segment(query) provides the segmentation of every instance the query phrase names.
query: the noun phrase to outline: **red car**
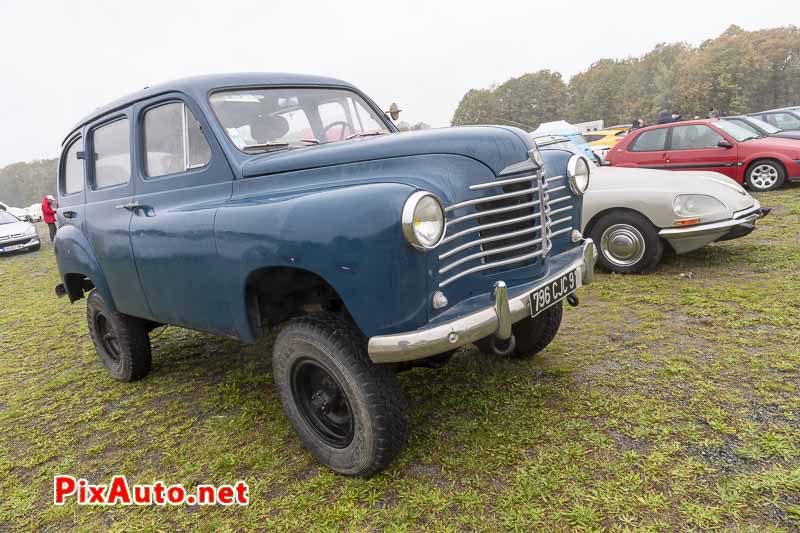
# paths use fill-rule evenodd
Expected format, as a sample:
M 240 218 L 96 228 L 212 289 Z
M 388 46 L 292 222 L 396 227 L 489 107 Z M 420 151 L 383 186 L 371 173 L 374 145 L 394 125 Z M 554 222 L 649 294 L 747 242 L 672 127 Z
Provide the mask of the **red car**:
M 607 161 L 612 165 L 626 167 L 640 167 L 673 170 L 702 170 L 719 172 L 740 183 L 745 183 L 754 191 L 765 191 L 778 188 L 787 180 L 800 179 L 800 140 L 770 137 L 763 137 L 730 121 L 712 119 L 679 122 L 648 127 L 632 132 L 618 143 L 607 155 Z

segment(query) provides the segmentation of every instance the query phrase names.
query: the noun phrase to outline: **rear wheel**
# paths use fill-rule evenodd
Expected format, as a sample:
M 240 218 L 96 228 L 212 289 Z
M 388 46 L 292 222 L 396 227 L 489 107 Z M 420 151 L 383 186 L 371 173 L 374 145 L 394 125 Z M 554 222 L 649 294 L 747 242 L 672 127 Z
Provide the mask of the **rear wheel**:
M 622 274 L 639 273 L 652 269 L 659 263 L 663 254 L 663 243 L 656 229 L 650 221 L 639 213 L 628 211 L 618 211 L 605 214 L 592 226 L 591 237 L 598 245 L 599 252 L 598 263 L 605 270 Z
M 385 468 L 403 449 L 407 430 L 406 401 L 391 367 L 372 363 L 368 358 L 365 339 L 349 322 L 331 313 L 319 313 L 291 320 L 282 330 L 275 341 L 273 356 L 273 374 L 278 393 L 287 416 L 305 446 L 319 461 L 340 474 L 368 477 Z
M 113 378 L 119 381 L 128 382 L 139 380 L 149 373 L 151 366 L 151 348 L 146 321 L 110 310 L 102 296 L 94 289 L 87 299 L 87 320 L 89 333 L 101 361 Z
M 746 181 L 751 190 L 758 191 L 767 191 L 776 189 L 782 186 L 785 180 L 785 171 L 782 165 L 774 160 L 765 159 L 755 161 L 748 169 L 746 175 Z

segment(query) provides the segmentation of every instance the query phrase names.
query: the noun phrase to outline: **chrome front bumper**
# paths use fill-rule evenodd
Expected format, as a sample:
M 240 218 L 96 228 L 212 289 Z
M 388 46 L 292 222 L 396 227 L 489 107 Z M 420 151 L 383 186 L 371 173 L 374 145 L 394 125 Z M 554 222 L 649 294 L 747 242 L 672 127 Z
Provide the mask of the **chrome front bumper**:
M 692 226 L 668 228 L 660 230 L 659 235 L 670 243 L 676 253 L 682 254 L 699 248 L 717 240 L 726 240 L 726 238 L 735 238 L 745 235 L 753 230 L 755 221 L 767 215 L 771 209 L 762 208 L 756 200 L 754 207 L 735 213 L 731 219 Z M 741 234 L 735 234 L 738 230 Z M 733 231 L 734 235 L 730 235 Z
M 530 316 L 530 295 L 571 270 L 576 269 L 579 275 L 577 287 L 588 284 L 592 281 L 597 255 L 595 246 L 592 240 L 587 238 L 583 243 L 581 257 L 544 279 L 535 287 L 509 299 L 505 283 L 499 282 L 494 287 L 494 305 L 445 323 L 409 332 L 369 338 L 368 351 L 371 360 L 376 363 L 392 363 L 419 359 L 450 351 L 492 335 L 504 337 L 510 334 L 512 324 Z

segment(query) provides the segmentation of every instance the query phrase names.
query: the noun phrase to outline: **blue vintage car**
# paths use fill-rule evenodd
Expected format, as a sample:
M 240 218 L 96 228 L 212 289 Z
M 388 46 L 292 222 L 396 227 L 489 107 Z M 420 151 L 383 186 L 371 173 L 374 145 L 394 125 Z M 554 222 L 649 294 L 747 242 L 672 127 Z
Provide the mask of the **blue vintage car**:
M 273 379 L 289 419 L 310 452 L 336 472 L 367 477 L 385 467 L 402 450 L 406 432 L 405 401 L 394 372 L 415 365 L 436 367 L 459 347 L 473 342 L 499 357 L 531 357 L 555 337 L 562 317 L 562 300 L 577 304 L 575 290 L 592 279 L 595 245 L 581 235 L 581 197 L 589 182 L 587 161 L 566 151 L 539 152 L 525 131 L 501 126 L 452 128 L 400 133 L 380 107 L 350 84 L 336 79 L 291 74 L 241 74 L 198 77 L 151 87 L 111 103 L 82 119 L 64 139 L 58 176 L 59 224 L 54 250 L 63 282 L 55 291 L 74 301 L 86 296 L 88 329 L 102 362 L 115 380 L 132 381 L 145 377 L 151 366 L 150 330 L 167 323 L 251 342 L 274 330 Z

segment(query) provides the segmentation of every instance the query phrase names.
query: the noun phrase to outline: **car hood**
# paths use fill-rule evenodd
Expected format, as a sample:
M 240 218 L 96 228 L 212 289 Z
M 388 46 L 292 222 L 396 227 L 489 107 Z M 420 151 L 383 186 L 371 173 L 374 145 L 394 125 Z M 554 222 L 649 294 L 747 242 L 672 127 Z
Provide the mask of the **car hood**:
M 33 225 L 27 222 L 22 221 L 18 222 L 4 224 L 0 224 L 0 237 L 6 237 L 12 235 L 22 234 L 29 230 L 29 228 Z
M 418 155 L 443 154 L 464 156 L 479 161 L 490 168 L 496 175 L 509 166 L 528 158 L 527 153 L 534 145 L 524 131 L 516 128 L 501 126 L 467 126 L 388 134 L 380 136 L 356 138 L 346 141 L 335 142 L 257 156 L 245 162 L 242 168 L 242 177 L 249 177 L 353 163 Z
M 764 137 L 742 142 L 739 146 L 748 146 L 762 150 L 767 150 L 792 151 L 788 155 L 794 158 L 800 154 L 800 145 L 795 138 L 777 137 Z
M 777 138 L 796 139 L 800 139 L 800 130 L 783 130 L 773 135 Z

